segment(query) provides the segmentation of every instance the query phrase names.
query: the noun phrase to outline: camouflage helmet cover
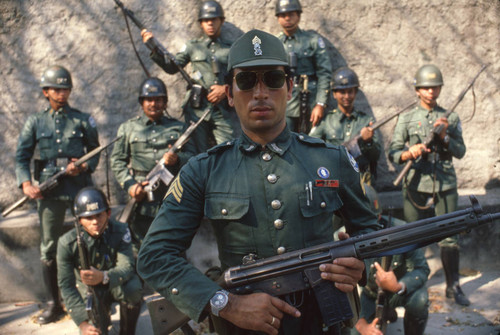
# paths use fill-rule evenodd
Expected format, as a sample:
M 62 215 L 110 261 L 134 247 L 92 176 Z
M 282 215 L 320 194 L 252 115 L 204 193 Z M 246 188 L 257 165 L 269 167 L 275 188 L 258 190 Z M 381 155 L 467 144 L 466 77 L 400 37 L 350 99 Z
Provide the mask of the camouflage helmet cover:
M 444 85 L 442 74 L 438 67 L 432 64 L 428 64 L 423 66 L 419 68 L 415 75 L 414 81 L 414 85 L 416 88 L 423 87 L 435 87 Z
M 331 86 L 333 90 L 351 88 L 356 87 L 356 88 L 360 86 L 358 78 L 355 72 L 351 69 L 347 67 L 338 68 L 333 74 L 332 82 Z
M 45 88 L 57 88 L 72 89 L 72 80 L 70 72 L 65 68 L 61 66 L 55 65 L 45 70 L 41 78 L 40 83 L 40 87 Z
M 291 12 L 295 12 L 302 13 L 302 8 L 300 2 L 297 0 L 277 0 L 275 10 L 275 16 L 277 16 L 281 14 Z
M 86 217 L 98 214 L 109 209 L 110 208 L 106 197 L 102 191 L 94 187 L 85 187 L 79 191 L 75 198 L 74 203 L 74 215 L 78 218 L 82 217 Z
M 210 19 L 219 17 L 223 19 L 225 18 L 223 9 L 222 6 L 216 1 L 211 0 L 207 1 L 204 1 L 200 7 L 198 17 L 198 21 L 200 21 L 204 19 Z

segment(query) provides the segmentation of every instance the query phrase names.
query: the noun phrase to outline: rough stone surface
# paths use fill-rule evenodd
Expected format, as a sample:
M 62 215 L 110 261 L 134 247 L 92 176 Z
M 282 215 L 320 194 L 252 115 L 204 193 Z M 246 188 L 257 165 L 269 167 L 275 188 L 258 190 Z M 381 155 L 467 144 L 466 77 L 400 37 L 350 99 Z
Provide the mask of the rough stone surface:
M 464 136 L 468 152 L 462 160 L 455 160 L 460 187 L 475 188 L 491 188 L 500 186 L 499 94 L 500 44 L 500 2 L 488 0 L 458 1 L 447 0 L 395 1 L 373 1 L 303 0 L 302 28 L 316 30 L 326 38 L 335 67 L 347 64 L 358 73 L 363 88 L 357 103 L 379 119 L 416 99 L 411 80 L 418 67 L 426 63 L 436 63 L 443 71 L 445 83 L 440 100 L 441 106 L 450 107 L 472 76 L 485 63 L 491 64 L 486 72 L 479 77 L 475 86 L 476 113 L 469 123 L 474 107 L 473 96 L 470 91 L 456 110 L 464 122 Z M 38 84 L 42 71 L 52 64 L 60 64 L 72 71 L 74 86 L 70 101 L 73 106 L 92 114 L 97 121 L 102 144 L 114 138 L 120 123 L 140 113 L 137 97 L 138 88 L 145 75 L 134 53 L 122 14 L 113 1 L 55 1 L 1 0 L 0 5 L 0 96 L 0 122 L 3 130 L 0 134 L 0 157 L 3 167 L 0 171 L 0 206 L 5 207 L 22 194 L 15 187 L 14 161 L 17 138 L 27 116 L 41 110 L 46 104 Z M 187 39 L 199 36 L 201 32 L 197 20 L 199 0 L 172 1 L 164 0 L 128 0 L 123 1 L 172 53 L 178 52 Z M 256 27 L 277 34 L 280 30 L 274 15 L 275 0 L 240 1 L 220 0 L 225 12 L 227 33 L 233 36 Z M 139 30 L 130 23 L 132 36 L 139 53 L 151 75 L 158 76 L 166 82 L 169 90 L 169 113 L 180 118 L 180 104 L 185 92 L 185 84 L 179 75 L 167 75 L 148 58 L 149 51 L 141 42 Z M 380 160 L 380 178 L 377 185 L 378 190 L 391 190 L 397 169 L 383 155 Z M 126 198 L 110 172 L 110 186 L 114 202 L 122 202 Z M 389 144 L 395 120 L 380 128 L 385 147 Z M 106 166 L 102 162 L 94 176 L 97 185 L 104 187 Z

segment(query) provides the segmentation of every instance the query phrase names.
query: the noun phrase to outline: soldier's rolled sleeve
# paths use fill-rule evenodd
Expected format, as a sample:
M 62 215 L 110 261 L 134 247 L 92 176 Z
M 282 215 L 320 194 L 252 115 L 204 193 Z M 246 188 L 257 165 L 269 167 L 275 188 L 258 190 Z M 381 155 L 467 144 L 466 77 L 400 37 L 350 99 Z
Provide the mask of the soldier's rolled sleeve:
M 349 158 L 346 147 L 341 147 L 339 165 L 339 171 L 341 171 L 341 182 L 339 192 L 340 197 L 343 201 L 343 205 L 340 210 L 339 213 L 346 223 L 346 231 L 352 236 L 354 236 L 381 229 L 381 224 L 377 222 L 377 218 L 375 214 L 370 208 L 370 204 L 362 188 L 359 172 L 355 171 L 353 164 L 354 158 Z
M 212 296 L 220 287 L 214 282 L 208 278 L 181 256 L 189 247 L 202 219 L 204 211 L 204 183 L 205 178 L 200 176 L 208 170 L 199 164 L 199 160 L 192 159 L 184 167 L 171 185 L 160 211 L 153 222 L 144 240 L 138 256 L 137 270 L 140 276 L 153 288 L 166 298 L 174 303 L 176 307 L 195 321 L 199 321 L 205 307 Z
M 77 326 L 89 319 L 85 307 L 85 303 L 76 286 L 76 279 L 74 269 L 74 257 L 73 252 L 71 249 L 71 244 L 67 242 L 67 237 L 66 235 L 58 240 L 57 255 L 58 283 L 65 306 L 72 319 Z
M 16 152 L 16 177 L 18 186 L 21 187 L 23 182 L 27 181 L 31 181 L 30 164 L 31 159 L 33 155 L 36 145 L 36 132 L 35 128 L 36 122 L 35 116 L 30 116 L 24 126 L 19 136 L 18 141 Z
M 326 46 L 320 47 L 319 44 L 319 40 L 320 36 L 313 40 L 313 45 L 315 49 L 314 57 L 315 61 L 315 65 L 316 75 L 318 79 L 317 86 L 316 103 L 321 103 L 326 104 L 328 99 L 330 84 L 332 76 L 332 67 Z

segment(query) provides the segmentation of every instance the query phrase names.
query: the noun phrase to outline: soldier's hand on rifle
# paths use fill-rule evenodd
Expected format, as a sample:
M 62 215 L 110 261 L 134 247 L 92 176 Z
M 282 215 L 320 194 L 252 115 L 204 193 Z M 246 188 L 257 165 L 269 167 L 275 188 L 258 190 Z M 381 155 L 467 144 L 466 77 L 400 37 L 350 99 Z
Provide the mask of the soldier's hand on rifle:
M 427 149 L 425 145 L 421 143 L 414 145 L 410 147 L 408 151 L 403 152 L 401 156 L 401 161 L 407 161 L 412 159 L 414 160 L 421 156 L 424 152 L 430 152 L 430 149 Z
M 145 197 L 147 193 L 145 192 L 144 187 L 149 183 L 146 181 L 142 181 L 144 182 L 134 184 L 134 185 L 130 187 L 129 191 L 129 195 L 135 199 L 138 202 L 142 201 Z
M 439 134 L 439 138 L 442 140 L 443 140 L 447 133 L 448 123 L 448 119 L 444 117 L 440 117 L 442 118 L 437 119 L 435 123 L 434 122 L 434 127 L 439 127 L 437 126 L 443 125 L 443 128 Z
M 66 170 L 66 174 L 70 176 L 76 176 L 85 171 L 89 168 L 88 167 L 87 163 L 83 163 L 79 166 L 77 166 L 73 163 L 79 159 L 75 158 L 71 158 L 71 162 L 67 165 Z
M 32 185 L 31 181 L 26 181 L 22 183 L 22 187 L 23 191 L 24 194 L 32 199 L 41 199 L 44 197 L 43 196 L 39 188 L 40 187 L 34 186 Z
M 281 320 L 285 313 L 295 317 L 299 317 L 300 313 L 297 309 L 280 299 L 264 293 L 256 293 L 247 295 L 239 295 L 229 294 L 228 305 L 218 313 L 220 316 L 241 328 L 246 329 L 263 332 L 270 335 L 276 335 L 281 324 Z
M 97 328 L 92 325 L 87 321 L 83 321 L 79 326 L 80 331 L 82 335 L 100 335 L 101 333 L 101 331 Z
M 362 128 L 360 134 L 364 142 L 369 142 L 372 140 L 374 133 L 373 129 L 369 127 L 370 126 L 374 123 L 370 121 L 369 126 L 367 127 Z
M 376 325 L 379 319 L 375 318 L 371 323 L 368 323 L 365 318 L 360 318 L 356 324 L 355 327 L 358 332 L 362 335 L 383 335 L 383 334 L 380 330 L 376 328 Z
M 312 123 L 312 127 L 313 127 L 319 124 L 324 115 L 324 106 L 318 105 L 318 104 L 312 109 L 311 114 L 311 116 L 309 121 Z
M 80 270 L 80 275 L 83 283 L 86 285 L 94 286 L 99 284 L 103 282 L 104 275 L 103 271 L 101 271 L 93 267 L 92 267 L 88 270 Z
M 321 276 L 323 279 L 332 281 L 339 290 L 346 293 L 351 292 L 357 287 L 357 283 L 362 279 L 363 272 L 365 268 L 364 262 L 354 257 L 344 257 L 335 259 L 333 263 L 320 265 L 319 269 L 322 271 Z M 339 239 L 342 240 L 349 238 L 348 234 L 340 231 L 339 235 Z
M 167 166 L 173 166 L 177 164 L 178 162 L 178 156 L 176 153 L 169 151 L 163 155 L 163 158 L 165 162 L 164 164 Z M 170 148 L 173 146 L 171 145 L 167 146 Z
M 207 96 L 207 100 L 211 103 L 215 105 L 222 101 L 226 96 L 225 93 L 225 85 L 213 85 L 210 87 L 210 91 Z
M 389 292 L 396 293 L 402 289 L 402 285 L 398 281 L 393 271 L 386 271 L 382 268 L 378 262 L 374 262 L 374 265 L 377 270 L 375 276 L 375 280 L 377 285 L 384 290 Z
M 152 32 L 150 32 L 146 29 L 143 29 L 141 32 L 142 40 L 143 38 L 143 43 L 147 43 L 150 39 L 154 37 Z

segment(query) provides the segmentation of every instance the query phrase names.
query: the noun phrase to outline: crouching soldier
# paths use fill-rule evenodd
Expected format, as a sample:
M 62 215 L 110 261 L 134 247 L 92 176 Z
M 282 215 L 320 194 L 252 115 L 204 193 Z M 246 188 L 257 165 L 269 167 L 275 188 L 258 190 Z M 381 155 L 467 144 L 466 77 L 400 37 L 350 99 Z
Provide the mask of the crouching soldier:
M 99 189 L 88 187 L 81 190 L 77 195 L 74 202 L 74 213 L 82 229 L 74 229 L 68 232 L 59 239 L 57 251 L 58 281 L 64 303 L 69 314 L 80 329 L 81 334 L 107 334 L 107 330 L 110 323 L 109 312 L 112 302 L 120 302 L 120 334 L 134 334 L 142 299 L 142 286 L 139 278 L 134 269 L 134 260 L 130 233 L 126 225 L 110 219 L 111 210 L 104 194 Z M 92 324 L 92 315 L 86 311 L 88 286 L 92 289 L 94 309 L 98 310 L 99 325 Z M 86 254 L 88 261 L 88 265 L 82 264 L 81 254 Z

